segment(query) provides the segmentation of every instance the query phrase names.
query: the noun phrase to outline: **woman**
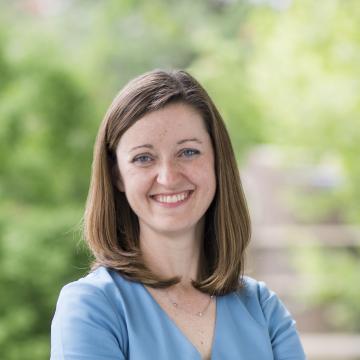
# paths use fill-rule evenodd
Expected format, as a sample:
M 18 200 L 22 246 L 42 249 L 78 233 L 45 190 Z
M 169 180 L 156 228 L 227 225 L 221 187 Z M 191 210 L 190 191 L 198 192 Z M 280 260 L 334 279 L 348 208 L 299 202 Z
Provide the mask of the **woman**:
M 206 92 L 196 80 L 185 71 L 167 71 L 155 70 L 132 80 L 116 97 L 105 116 L 98 134 L 95 146 L 92 179 L 85 214 L 85 237 L 95 258 L 92 271 L 89 275 L 64 287 L 61 292 L 52 325 L 52 359 L 78 360 L 83 359 L 222 359 L 266 360 L 275 359 L 299 360 L 305 358 L 293 320 L 279 299 L 262 283 L 243 276 L 244 252 L 250 237 L 250 224 L 248 212 L 231 143 L 220 114 Z

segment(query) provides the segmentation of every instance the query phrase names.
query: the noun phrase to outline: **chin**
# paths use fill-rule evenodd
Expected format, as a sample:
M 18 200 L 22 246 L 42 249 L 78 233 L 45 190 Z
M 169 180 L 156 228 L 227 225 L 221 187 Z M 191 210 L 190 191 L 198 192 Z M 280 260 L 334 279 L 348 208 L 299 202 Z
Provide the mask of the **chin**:
M 179 235 L 191 232 L 191 231 L 195 231 L 195 225 L 189 224 L 182 224 L 184 225 L 176 224 L 167 224 L 163 222 L 162 222 L 161 226 L 157 227 L 154 227 L 153 230 L 159 233 L 165 234 L 167 235 L 171 234 L 172 235 Z

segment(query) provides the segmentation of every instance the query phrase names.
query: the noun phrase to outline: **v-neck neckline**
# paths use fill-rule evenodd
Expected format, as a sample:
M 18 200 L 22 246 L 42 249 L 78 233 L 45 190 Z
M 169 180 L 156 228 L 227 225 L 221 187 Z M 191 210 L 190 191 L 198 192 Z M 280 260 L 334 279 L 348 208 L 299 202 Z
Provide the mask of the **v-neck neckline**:
M 162 317 L 166 319 L 166 321 L 172 325 L 180 335 L 186 343 L 188 343 L 191 347 L 197 354 L 199 359 L 203 360 L 202 355 L 197 348 L 184 332 L 180 328 L 176 323 L 161 306 L 146 287 L 144 284 L 141 284 L 144 290 L 151 299 L 151 300 L 160 311 Z M 215 307 L 216 305 L 215 314 L 215 321 L 213 333 L 213 338 L 211 346 L 211 351 L 210 358 L 213 359 L 214 349 L 215 348 L 218 331 L 220 317 L 219 312 L 220 314 L 220 297 L 215 297 Z

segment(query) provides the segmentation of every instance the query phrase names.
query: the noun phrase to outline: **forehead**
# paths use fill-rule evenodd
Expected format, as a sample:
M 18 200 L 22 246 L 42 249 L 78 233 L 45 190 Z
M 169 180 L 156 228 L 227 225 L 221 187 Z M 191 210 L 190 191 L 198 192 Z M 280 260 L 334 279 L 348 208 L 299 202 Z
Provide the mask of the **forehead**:
M 182 137 L 201 137 L 204 139 L 209 136 L 206 129 L 205 122 L 199 112 L 189 105 L 182 103 L 177 103 L 173 104 L 170 104 L 159 110 L 148 113 L 138 120 L 123 134 L 119 142 L 118 146 L 123 146 L 144 141 L 181 140 Z

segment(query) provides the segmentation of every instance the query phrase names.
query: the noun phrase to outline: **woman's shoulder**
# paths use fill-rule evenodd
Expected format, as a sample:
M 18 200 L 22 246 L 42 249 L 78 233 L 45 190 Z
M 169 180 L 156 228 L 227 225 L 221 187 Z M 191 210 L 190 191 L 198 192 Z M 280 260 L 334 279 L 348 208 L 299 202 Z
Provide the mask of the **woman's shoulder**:
M 121 299 L 121 293 L 115 283 L 115 275 L 111 270 L 104 268 L 99 268 L 82 278 L 66 285 L 61 289 L 51 327 L 52 347 L 52 358 L 62 358 L 60 354 L 75 353 L 79 350 L 79 346 L 85 345 L 81 350 L 90 355 L 89 359 L 101 352 L 105 352 L 113 355 L 106 357 L 95 357 L 98 358 L 115 358 L 114 354 L 119 354 L 119 347 L 125 351 L 127 344 L 127 331 Z M 122 277 L 118 276 L 120 281 Z
M 97 296 L 97 298 L 109 301 L 120 294 L 121 294 L 121 290 L 130 285 L 128 281 L 115 271 L 107 267 L 100 266 L 83 277 L 67 284 L 60 290 L 60 299 L 65 296 L 74 296 L 80 299 L 90 296 Z
M 272 290 L 270 290 L 264 281 L 258 280 L 249 276 L 243 276 L 240 281 L 241 285 L 241 288 L 238 294 L 248 300 L 250 299 L 257 300 L 261 301 L 264 300 L 264 297 L 268 297 L 269 295 L 274 294 Z
M 103 289 L 110 285 L 114 282 L 114 270 L 103 266 L 100 266 L 93 270 L 92 270 L 82 277 L 65 285 L 65 287 L 84 286 L 88 286 L 96 288 Z
M 254 319 L 263 324 L 267 323 L 268 325 L 275 322 L 279 319 L 284 318 L 288 319 L 291 323 L 294 322 L 288 310 L 275 292 L 269 288 L 265 282 L 257 280 L 248 276 L 244 276 L 241 280 L 241 289 L 235 293 Z
M 273 352 L 277 360 L 279 358 L 306 359 L 296 327 L 296 323 L 287 308 L 274 291 L 271 290 L 263 281 L 259 281 L 247 276 L 242 278 L 242 288 L 236 293 L 247 313 L 259 324 L 267 329 L 272 346 Z

